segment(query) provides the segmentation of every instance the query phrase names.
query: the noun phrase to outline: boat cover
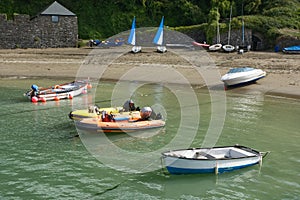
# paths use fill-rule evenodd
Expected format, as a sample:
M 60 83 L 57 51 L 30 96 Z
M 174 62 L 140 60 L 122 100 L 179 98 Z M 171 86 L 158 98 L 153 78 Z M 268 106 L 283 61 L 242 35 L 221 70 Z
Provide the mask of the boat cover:
M 299 46 L 295 46 L 287 47 L 282 50 L 286 51 L 299 51 L 300 53 L 300 44 Z

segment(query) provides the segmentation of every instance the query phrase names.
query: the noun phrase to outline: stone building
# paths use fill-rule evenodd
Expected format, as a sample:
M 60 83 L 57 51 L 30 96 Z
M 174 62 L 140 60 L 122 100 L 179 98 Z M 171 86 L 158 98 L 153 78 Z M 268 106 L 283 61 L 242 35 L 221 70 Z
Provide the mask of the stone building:
M 19 14 L 21 15 L 14 15 L 14 20 L 7 20 L 6 14 L 0 14 L 0 48 L 4 49 L 17 48 L 45 48 L 68 47 L 76 47 L 78 38 L 78 29 L 77 16 L 57 2 L 55 1 L 46 9 L 37 15 L 31 18 L 29 15 Z

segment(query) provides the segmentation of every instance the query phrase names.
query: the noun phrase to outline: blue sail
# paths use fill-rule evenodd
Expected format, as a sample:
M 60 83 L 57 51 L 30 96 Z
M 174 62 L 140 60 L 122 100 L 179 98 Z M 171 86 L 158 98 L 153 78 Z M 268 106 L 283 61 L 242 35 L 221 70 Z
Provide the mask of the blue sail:
M 130 33 L 128 40 L 128 43 L 132 45 L 135 45 L 136 41 L 135 43 L 136 40 L 135 35 L 135 18 L 134 16 L 132 23 L 132 25 Z
M 160 25 L 156 34 L 153 40 L 153 44 L 154 43 L 158 45 L 162 45 L 163 43 L 163 30 L 164 22 L 164 18 L 163 16 L 160 24 Z

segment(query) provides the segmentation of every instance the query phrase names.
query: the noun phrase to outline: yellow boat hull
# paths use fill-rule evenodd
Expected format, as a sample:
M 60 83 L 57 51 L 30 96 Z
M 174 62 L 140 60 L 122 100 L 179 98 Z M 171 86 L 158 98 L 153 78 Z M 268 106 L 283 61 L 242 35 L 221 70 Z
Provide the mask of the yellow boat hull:
M 119 121 L 126 120 L 130 119 L 130 118 L 134 119 L 136 118 L 140 118 L 140 112 L 138 111 L 126 112 L 122 112 L 123 107 L 109 107 L 107 108 L 99 108 L 99 112 L 98 113 L 94 112 L 90 112 L 89 109 L 79 110 L 71 111 L 69 114 L 69 118 L 76 121 L 81 120 L 87 118 L 101 118 L 102 114 L 101 116 L 102 111 L 106 111 L 106 113 L 111 114 L 113 115 L 115 119 Z

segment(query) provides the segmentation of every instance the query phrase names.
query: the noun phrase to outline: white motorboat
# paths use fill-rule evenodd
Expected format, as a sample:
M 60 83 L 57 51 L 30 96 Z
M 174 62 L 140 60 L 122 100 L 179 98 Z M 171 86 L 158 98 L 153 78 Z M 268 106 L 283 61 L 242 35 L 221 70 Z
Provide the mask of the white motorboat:
M 256 69 L 249 67 L 241 67 L 237 68 L 233 68 L 229 70 L 229 72 L 222 76 L 221 80 L 223 81 L 226 86 L 230 86 L 240 84 L 249 82 L 253 82 L 265 77 L 266 76 L 266 72 L 260 69 Z
M 237 145 L 230 146 L 207 148 L 194 148 L 174 150 L 169 151 L 162 153 L 162 159 L 163 163 L 167 169 L 170 174 L 186 174 L 209 173 L 216 173 L 216 174 L 235 170 L 250 166 L 255 165 L 259 163 L 262 164 L 262 158 L 268 153 L 263 153 L 248 147 Z

